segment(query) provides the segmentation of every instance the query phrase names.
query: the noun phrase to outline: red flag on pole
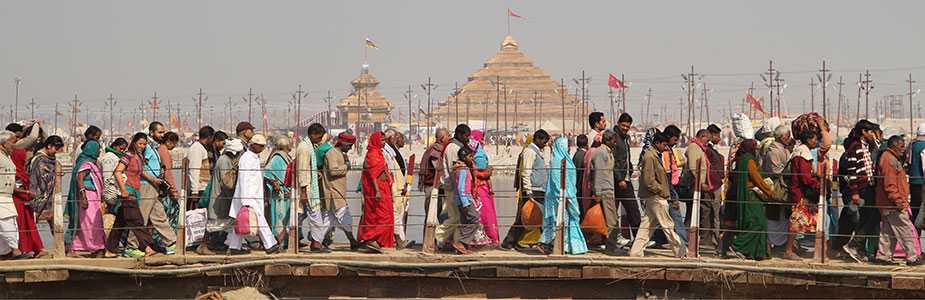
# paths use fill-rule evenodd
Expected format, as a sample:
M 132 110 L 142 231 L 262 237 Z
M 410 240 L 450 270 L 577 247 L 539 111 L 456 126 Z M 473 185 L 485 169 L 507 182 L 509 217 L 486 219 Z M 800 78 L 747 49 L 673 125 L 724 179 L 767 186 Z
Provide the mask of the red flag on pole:
M 508 16 L 510 17 L 523 18 L 523 17 L 514 12 L 512 9 L 508 8 Z
M 608 85 L 609 87 L 617 89 L 621 89 L 626 88 L 626 85 L 621 81 L 612 73 L 609 74 Z
M 762 113 L 766 113 L 763 108 L 761 103 L 760 98 L 761 97 L 757 98 L 750 94 L 746 94 L 746 99 L 754 109 Z

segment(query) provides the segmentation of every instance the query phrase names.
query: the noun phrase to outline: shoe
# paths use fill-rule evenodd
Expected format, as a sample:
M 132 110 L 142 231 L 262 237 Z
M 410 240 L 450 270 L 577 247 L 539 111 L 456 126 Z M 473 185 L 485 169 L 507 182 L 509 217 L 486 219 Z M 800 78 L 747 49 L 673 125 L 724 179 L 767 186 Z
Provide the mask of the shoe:
M 650 241 L 646 243 L 645 248 L 651 248 L 655 246 L 656 246 L 656 242 L 652 241 Z
M 501 244 L 500 249 L 509 251 L 514 250 L 515 244 L 517 243 L 513 243 L 505 242 Z
M 164 253 L 168 255 L 171 255 L 176 253 L 176 243 L 165 248 L 163 249 L 165 250 Z
M 869 263 L 875 265 L 894 265 L 892 261 L 885 260 L 878 258 L 875 257 L 875 258 L 870 259 Z
M 414 244 L 414 241 L 405 240 L 401 240 L 396 243 L 396 249 L 400 250 L 403 249 L 407 249 L 411 248 Z
M 383 253 L 381 248 L 373 242 L 369 241 L 365 241 L 360 243 L 360 249 L 368 253 L 380 254 Z
M 743 254 L 737 251 L 733 250 L 732 253 L 732 254 L 735 258 L 743 260 L 747 260 L 747 257 Z
M 131 248 L 132 249 L 127 249 L 121 254 L 125 257 L 134 258 L 144 257 L 146 255 L 145 252 L 141 251 L 137 249 Z
M 627 239 L 621 236 L 619 236 L 616 240 L 616 244 L 619 246 L 624 247 L 632 243 L 632 240 Z
M 913 260 L 911 260 L 906 262 L 906 266 L 912 267 L 919 266 L 925 264 L 925 259 L 924 261 L 921 257 L 917 257 Z
M 215 255 L 216 253 L 210 249 L 208 247 L 205 243 L 201 243 L 196 249 L 195 252 L 200 255 Z
M 847 245 L 845 245 L 841 247 L 845 254 L 847 254 L 847 255 L 858 263 L 862 263 L 861 256 L 857 251 L 856 249 L 852 248 Z
M 280 244 L 277 243 L 277 244 L 270 248 L 265 250 L 265 253 L 269 255 L 278 253 L 280 250 Z
M 552 245 L 541 243 L 536 245 L 536 249 L 540 252 L 545 255 L 550 255 L 553 253 L 553 249 Z

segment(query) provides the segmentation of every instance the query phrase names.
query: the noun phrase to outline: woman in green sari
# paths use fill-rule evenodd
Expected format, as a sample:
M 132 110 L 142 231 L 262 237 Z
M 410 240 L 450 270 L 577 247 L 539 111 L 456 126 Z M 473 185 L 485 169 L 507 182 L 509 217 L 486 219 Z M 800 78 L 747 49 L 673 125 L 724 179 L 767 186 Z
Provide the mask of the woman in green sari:
M 285 137 L 279 137 L 274 141 L 275 148 L 268 161 L 263 171 L 266 185 L 266 195 L 270 208 L 269 220 L 269 225 L 279 241 L 286 241 L 283 236 L 289 223 L 290 209 L 289 188 L 285 186 L 284 181 L 287 168 L 292 159 L 289 154 L 291 150 L 291 143 L 289 138 Z
M 730 192 L 735 194 L 735 201 L 726 202 L 726 212 L 735 214 L 735 233 L 727 232 L 726 235 L 734 235 L 731 245 L 735 255 L 741 258 L 760 260 L 769 258 L 768 239 L 767 230 L 768 228 L 764 204 L 754 188 L 767 195 L 771 194 L 772 188 L 765 181 L 760 171 L 758 162 L 756 158 L 757 142 L 753 139 L 742 141 L 736 153 L 735 164 Z

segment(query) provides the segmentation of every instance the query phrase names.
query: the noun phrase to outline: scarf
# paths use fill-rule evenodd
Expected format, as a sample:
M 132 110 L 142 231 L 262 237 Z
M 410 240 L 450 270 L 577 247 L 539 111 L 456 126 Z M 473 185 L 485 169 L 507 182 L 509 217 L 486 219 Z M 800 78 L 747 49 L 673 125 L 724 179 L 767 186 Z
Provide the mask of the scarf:
M 702 179 L 701 185 L 706 182 L 707 186 L 707 191 L 711 191 L 717 188 L 712 185 L 711 165 L 708 154 L 709 153 L 706 145 L 698 139 L 694 138 L 691 142 L 700 147 L 701 151 L 704 153 L 703 166 L 702 166 L 706 171 L 706 178 Z M 689 169 L 694 170 L 698 167 L 694 166 Z M 696 162 L 688 162 L 688 164 L 696 164 Z
M 111 147 L 106 147 L 105 150 L 105 152 L 109 153 L 113 153 L 115 155 L 119 158 L 121 158 L 125 155 L 124 152 L 123 152 Z

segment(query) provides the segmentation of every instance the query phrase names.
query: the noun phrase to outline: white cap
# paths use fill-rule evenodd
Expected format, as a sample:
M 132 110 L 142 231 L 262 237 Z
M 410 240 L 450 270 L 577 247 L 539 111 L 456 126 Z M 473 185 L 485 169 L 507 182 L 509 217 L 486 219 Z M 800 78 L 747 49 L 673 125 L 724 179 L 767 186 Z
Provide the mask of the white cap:
M 239 139 L 231 139 L 226 141 L 223 151 L 228 151 L 233 152 L 236 154 L 241 151 L 243 151 L 244 147 L 242 141 Z
M 918 125 L 917 131 L 917 135 L 920 136 L 925 136 L 925 123 L 922 123 Z
M 267 144 L 267 140 L 265 136 L 261 134 L 257 134 L 253 136 L 250 141 L 253 145 L 254 144 L 265 146 Z

